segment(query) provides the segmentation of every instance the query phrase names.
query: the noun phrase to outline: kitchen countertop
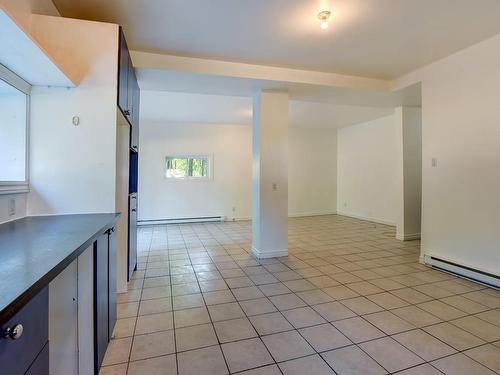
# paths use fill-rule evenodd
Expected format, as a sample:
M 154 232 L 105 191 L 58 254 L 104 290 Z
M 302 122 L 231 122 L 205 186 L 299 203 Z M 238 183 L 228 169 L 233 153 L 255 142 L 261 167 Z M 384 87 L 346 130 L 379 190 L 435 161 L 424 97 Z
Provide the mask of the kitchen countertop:
M 43 216 L 32 216 L 5 223 L 0 225 L 0 324 L 4 324 L 8 320 L 85 250 L 105 231 L 114 226 L 120 214 L 111 213 L 109 214 L 86 214 Z

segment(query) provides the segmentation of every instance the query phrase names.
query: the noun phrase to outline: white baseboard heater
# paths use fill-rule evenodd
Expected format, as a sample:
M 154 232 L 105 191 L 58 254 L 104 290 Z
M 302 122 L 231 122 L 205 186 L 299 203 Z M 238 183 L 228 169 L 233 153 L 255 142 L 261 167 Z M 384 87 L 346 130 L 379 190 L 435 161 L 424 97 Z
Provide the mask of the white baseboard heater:
M 222 222 L 226 220 L 225 216 L 209 216 L 205 217 L 199 217 L 177 218 L 162 219 L 146 220 L 138 220 L 138 226 L 153 225 L 177 224 L 197 223 L 210 222 Z
M 496 275 L 459 264 L 433 256 L 425 255 L 424 258 L 424 262 L 434 268 L 459 276 L 500 290 L 500 276 Z

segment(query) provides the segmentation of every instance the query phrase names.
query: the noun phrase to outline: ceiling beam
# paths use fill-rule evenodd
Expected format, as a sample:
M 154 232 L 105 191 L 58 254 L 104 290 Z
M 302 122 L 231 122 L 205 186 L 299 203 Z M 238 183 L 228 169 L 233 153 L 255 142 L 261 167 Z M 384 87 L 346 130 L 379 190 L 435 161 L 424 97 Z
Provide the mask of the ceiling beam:
M 136 51 L 131 51 L 133 64 L 135 68 L 167 70 L 190 73 L 197 73 L 231 77 L 308 84 L 329 87 L 347 88 L 374 91 L 391 91 L 391 81 L 378 79 L 330 73 L 286 68 L 205 59 L 170 55 Z

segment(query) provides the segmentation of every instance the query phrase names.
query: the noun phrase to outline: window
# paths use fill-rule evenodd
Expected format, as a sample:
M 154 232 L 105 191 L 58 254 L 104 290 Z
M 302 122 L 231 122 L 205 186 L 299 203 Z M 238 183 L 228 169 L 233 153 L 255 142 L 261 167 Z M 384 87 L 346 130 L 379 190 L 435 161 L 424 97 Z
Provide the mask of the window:
M 168 179 L 209 179 L 211 174 L 211 161 L 209 156 L 166 156 L 166 170 L 165 177 Z
M 0 193 L 27 191 L 28 185 L 28 169 L 27 165 L 28 157 L 27 153 L 28 145 L 29 95 L 30 85 L 1 65 L 0 66 Z

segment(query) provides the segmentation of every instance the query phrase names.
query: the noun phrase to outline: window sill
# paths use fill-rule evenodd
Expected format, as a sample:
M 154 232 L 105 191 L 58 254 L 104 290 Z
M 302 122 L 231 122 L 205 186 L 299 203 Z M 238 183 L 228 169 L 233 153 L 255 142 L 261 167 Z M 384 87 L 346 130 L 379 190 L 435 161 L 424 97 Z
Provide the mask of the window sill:
M 29 184 L 27 183 L 21 183 L 15 182 L 11 183 L 5 182 L 0 182 L 0 195 L 25 193 L 29 192 Z

